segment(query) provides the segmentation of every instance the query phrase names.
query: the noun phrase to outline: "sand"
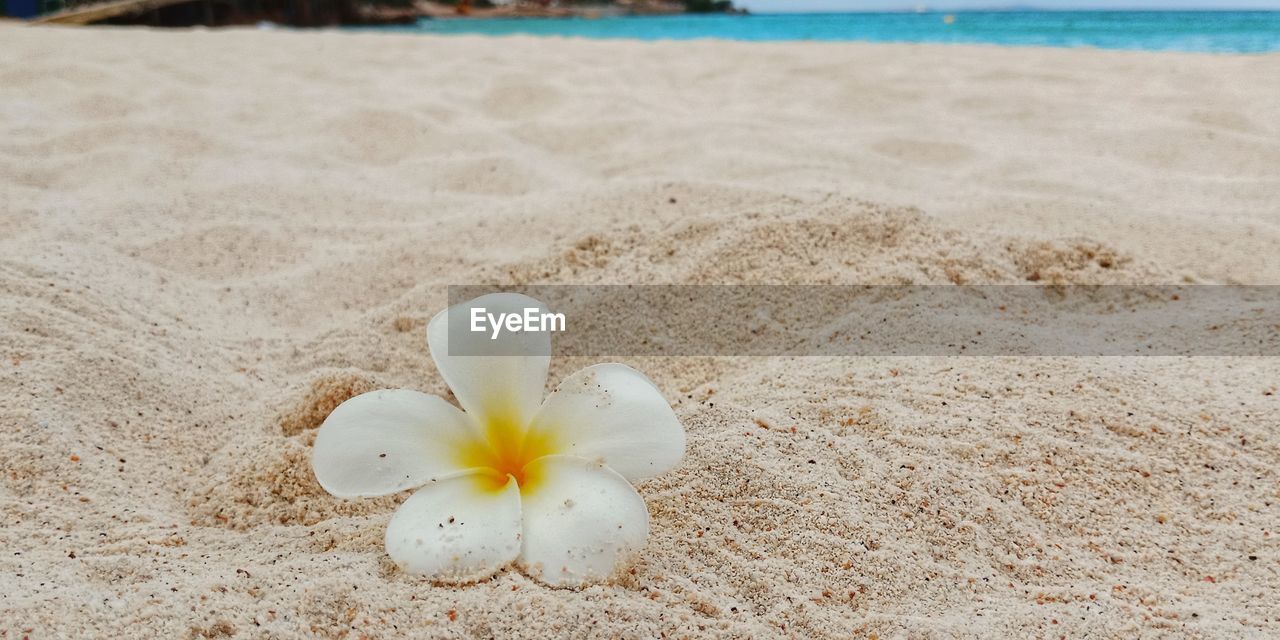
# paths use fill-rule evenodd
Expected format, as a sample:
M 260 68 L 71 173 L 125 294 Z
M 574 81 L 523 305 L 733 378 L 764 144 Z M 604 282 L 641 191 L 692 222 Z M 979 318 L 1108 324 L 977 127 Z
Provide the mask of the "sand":
M 689 433 L 689 453 L 677 471 L 639 485 L 653 518 L 649 547 L 619 582 L 578 591 L 547 589 L 512 570 L 470 587 L 438 587 L 397 571 L 382 552 L 382 531 L 401 496 L 342 502 L 322 492 L 308 467 L 315 427 L 339 400 L 368 389 L 399 386 L 446 394 L 422 335 L 451 283 L 994 282 L 1280 283 L 1280 57 L 861 44 L 635 43 L 307 32 L 44 29 L 0 25 L 0 627 L 3 637 L 626 637 L 1255 637 L 1280 635 L 1279 361 L 1259 358 L 632 358 L 665 392 Z M 555 360 L 551 384 L 589 361 Z

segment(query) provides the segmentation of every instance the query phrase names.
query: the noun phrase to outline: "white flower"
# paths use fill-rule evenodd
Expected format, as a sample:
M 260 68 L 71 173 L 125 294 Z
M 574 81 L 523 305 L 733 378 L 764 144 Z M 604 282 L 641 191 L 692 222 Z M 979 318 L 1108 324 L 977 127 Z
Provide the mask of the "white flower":
M 630 482 L 668 471 L 684 456 L 685 434 L 669 404 L 645 376 L 627 366 L 613 363 L 594 365 L 572 374 L 543 401 L 550 356 L 549 332 L 504 333 L 506 352 L 526 355 L 449 355 L 449 321 L 463 322 L 472 306 L 499 313 L 546 307 L 528 296 L 494 293 L 439 313 L 428 325 L 428 344 L 435 363 L 466 413 L 439 397 L 409 390 L 380 390 L 353 397 L 332 411 L 318 431 L 312 461 L 316 477 L 325 490 L 338 497 L 380 496 L 420 486 L 394 513 L 384 537 L 388 554 L 404 570 L 449 583 L 484 579 L 514 561 L 532 577 L 553 586 L 575 586 L 606 578 L 643 547 L 648 533 L 648 511 Z M 492 344 L 488 336 L 455 331 L 455 353 L 462 338 Z

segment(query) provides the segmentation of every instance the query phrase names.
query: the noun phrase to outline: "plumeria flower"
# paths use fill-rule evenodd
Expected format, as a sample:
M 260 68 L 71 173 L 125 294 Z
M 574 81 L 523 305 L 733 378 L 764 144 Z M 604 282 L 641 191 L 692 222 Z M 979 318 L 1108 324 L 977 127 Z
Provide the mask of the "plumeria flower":
M 426 335 L 432 358 L 463 410 L 436 396 L 403 389 L 374 391 L 351 398 L 333 410 L 319 429 L 311 459 L 320 486 L 339 498 L 379 496 L 417 488 L 392 516 L 385 535 L 386 552 L 404 571 L 457 584 L 486 578 L 513 562 L 532 577 L 551 586 L 576 586 L 609 578 L 644 546 L 648 532 L 648 508 L 630 483 L 668 471 L 683 458 L 685 432 L 661 392 L 642 374 L 620 363 L 597 364 L 574 373 L 543 401 L 550 357 L 549 332 L 507 332 L 494 339 L 485 333 L 460 332 L 473 306 L 506 313 L 546 307 L 528 296 L 499 292 L 444 310 L 430 321 Z M 460 355 L 469 347 L 489 347 L 506 340 L 490 352 L 516 355 Z M 449 323 L 456 323 L 451 344 Z

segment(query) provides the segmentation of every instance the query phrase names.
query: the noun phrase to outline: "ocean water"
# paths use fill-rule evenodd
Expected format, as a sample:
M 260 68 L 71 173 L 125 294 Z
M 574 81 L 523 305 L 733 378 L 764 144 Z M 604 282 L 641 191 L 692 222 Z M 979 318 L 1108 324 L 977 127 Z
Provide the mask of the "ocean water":
M 1264 52 L 1280 50 L 1280 12 L 1047 11 L 1006 11 L 1002 12 L 816 14 L 736 15 L 719 14 L 636 17 L 543 19 L 423 20 L 415 24 L 377 28 L 436 34 L 526 35 L 595 38 L 623 38 L 648 40 L 713 38 L 752 41 L 841 41 L 955 43 L 1209 52 Z

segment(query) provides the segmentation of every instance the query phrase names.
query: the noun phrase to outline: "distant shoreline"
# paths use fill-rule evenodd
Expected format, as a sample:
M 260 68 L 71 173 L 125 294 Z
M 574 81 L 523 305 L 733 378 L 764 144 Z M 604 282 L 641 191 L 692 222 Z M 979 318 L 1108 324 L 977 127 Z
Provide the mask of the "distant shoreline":
M 523 2 L 500 6 L 482 7 L 472 7 L 466 3 L 453 4 L 428 0 L 421 0 L 407 7 L 367 6 L 365 15 L 374 23 L 396 23 L 413 22 L 420 19 L 475 20 L 521 18 L 540 19 L 573 18 L 594 19 L 605 18 L 697 14 L 732 14 L 745 15 L 747 11 L 733 8 L 732 3 L 706 3 L 709 7 L 713 4 L 723 5 L 719 10 L 690 10 L 691 3 L 656 0 L 624 4 L 614 3 L 559 5 Z
M 747 13 L 733 7 L 731 0 L 639 0 L 561 5 L 546 1 L 518 1 L 500 5 L 486 2 L 482 7 L 471 0 L 451 2 L 435 0 L 52 0 L 40 4 L 36 0 L 0 0 L 0 15 L 25 19 L 37 24 L 85 25 L 90 24 L 140 25 L 163 27 L 217 27 L 269 23 L 298 27 L 351 26 L 409 24 L 424 19 L 580 18 L 589 19 L 631 16 L 679 15 L 691 13 Z

